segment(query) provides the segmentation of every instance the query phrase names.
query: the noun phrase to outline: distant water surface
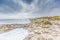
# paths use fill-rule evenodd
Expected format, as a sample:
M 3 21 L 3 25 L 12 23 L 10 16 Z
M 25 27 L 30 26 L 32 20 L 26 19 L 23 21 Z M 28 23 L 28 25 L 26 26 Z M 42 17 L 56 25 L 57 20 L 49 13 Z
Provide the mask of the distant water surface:
M 30 20 L 28 19 L 0 19 L 0 24 L 25 24 L 30 23 Z

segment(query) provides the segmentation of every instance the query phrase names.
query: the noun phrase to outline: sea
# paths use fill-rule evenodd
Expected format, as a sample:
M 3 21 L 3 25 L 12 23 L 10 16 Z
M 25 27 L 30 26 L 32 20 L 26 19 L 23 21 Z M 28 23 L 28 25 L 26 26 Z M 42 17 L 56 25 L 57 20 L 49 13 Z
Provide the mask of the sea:
M 0 19 L 0 24 L 25 24 L 30 23 L 30 20 L 28 19 Z

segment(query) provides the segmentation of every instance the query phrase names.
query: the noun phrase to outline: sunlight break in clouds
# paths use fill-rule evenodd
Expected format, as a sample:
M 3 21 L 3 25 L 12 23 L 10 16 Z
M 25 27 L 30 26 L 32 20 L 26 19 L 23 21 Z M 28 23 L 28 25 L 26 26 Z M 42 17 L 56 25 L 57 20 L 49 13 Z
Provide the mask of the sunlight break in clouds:
M 42 16 L 47 16 L 60 15 L 60 4 L 59 6 L 60 0 L 0 0 L 0 19 L 17 19 L 28 18 Z

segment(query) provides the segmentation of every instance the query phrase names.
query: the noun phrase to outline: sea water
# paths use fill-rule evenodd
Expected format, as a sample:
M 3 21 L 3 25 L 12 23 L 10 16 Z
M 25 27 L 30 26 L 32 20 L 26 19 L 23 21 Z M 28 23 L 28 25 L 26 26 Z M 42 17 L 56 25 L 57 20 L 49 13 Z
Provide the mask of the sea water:
M 28 19 L 0 19 L 0 24 L 25 24 L 30 23 L 30 20 Z

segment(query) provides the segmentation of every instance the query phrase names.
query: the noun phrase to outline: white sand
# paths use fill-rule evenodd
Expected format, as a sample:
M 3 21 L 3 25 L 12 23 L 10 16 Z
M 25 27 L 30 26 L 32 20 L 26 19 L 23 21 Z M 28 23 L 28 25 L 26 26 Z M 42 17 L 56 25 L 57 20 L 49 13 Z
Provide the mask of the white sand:
M 27 35 L 28 37 L 28 30 L 26 30 L 22 28 L 18 29 L 20 28 L 18 28 L 13 30 L 12 31 L 1 34 L 0 35 L 0 40 L 23 40 Z

